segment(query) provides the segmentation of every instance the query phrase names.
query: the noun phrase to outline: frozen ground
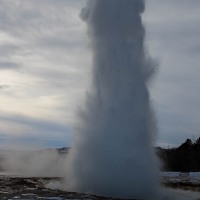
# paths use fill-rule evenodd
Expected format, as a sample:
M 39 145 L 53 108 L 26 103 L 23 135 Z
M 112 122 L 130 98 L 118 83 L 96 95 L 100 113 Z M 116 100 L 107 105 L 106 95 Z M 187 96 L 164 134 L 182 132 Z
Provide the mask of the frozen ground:
M 200 172 L 181 173 L 179 172 L 162 172 L 161 175 L 161 183 L 166 186 L 172 188 L 178 188 L 180 189 L 193 191 L 200 192 Z
M 93 195 L 89 195 L 77 193 L 63 191 L 56 189 L 56 184 L 62 184 L 62 179 L 60 178 L 23 177 L 16 176 L 10 175 L 4 173 L 0 175 L 0 200 L 75 200 L 79 200 L 83 199 L 88 200 L 92 200 L 115 199 L 111 198 L 100 197 Z M 194 174 L 190 173 L 189 176 L 185 174 L 180 174 L 176 172 L 171 173 L 162 173 L 161 178 L 162 184 L 168 187 L 164 188 L 162 194 L 163 194 L 161 200 L 200 200 L 200 173 Z M 48 186 L 55 186 L 53 190 L 52 188 Z

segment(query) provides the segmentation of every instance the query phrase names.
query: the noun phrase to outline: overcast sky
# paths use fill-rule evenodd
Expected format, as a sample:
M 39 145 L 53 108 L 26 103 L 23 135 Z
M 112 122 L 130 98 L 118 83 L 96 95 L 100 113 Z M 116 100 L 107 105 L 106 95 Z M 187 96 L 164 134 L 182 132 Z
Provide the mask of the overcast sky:
M 21 146 L 30 147 L 36 146 L 41 148 L 70 146 L 73 133 L 73 128 L 76 121 L 76 111 L 82 103 L 91 78 L 91 54 L 88 43 L 85 24 L 80 20 L 79 15 L 81 8 L 85 5 L 85 0 L 0 0 L 0 101 L 0 148 L 16 148 Z M 151 96 L 158 123 L 158 129 L 157 144 L 166 147 L 178 146 L 188 138 L 195 140 L 200 136 L 200 57 L 200 0 L 169 0 L 165 1 L 155 0 L 146 0 L 146 10 L 142 17 L 146 31 L 146 47 L 149 53 L 159 64 L 156 76 L 150 87 Z

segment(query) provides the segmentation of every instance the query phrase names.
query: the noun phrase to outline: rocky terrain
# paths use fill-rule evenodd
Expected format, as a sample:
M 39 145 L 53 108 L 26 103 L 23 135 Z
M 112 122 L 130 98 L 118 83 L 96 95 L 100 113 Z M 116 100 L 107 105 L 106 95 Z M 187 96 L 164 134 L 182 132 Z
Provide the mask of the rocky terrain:
M 117 199 L 106 197 L 100 197 L 95 195 L 83 194 L 73 192 L 69 192 L 58 190 L 53 190 L 46 187 L 50 182 L 62 182 L 62 178 L 28 177 L 19 177 L 15 176 L 1 175 L 0 178 L 0 199 L 3 200 L 43 200 L 41 199 L 48 200 L 104 200 L 117 200 Z M 181 176 L 176 174 L 174 175 L 163 174 L 161 177 L 161 182 L 165 187 L 172 188 L 187 190 L 191 191 L 200 192 L 200 177 Z
M 67 192 L 59 190 L 52 190 L 45 187 L 46 184 L 52 181 L 63 181 L 59 178 L 46 178 L 30 177 L 26 177 L 4 176 L 0 176 L 0 199 L 3 200 L 43 200 L 41 199 L 48 200 L 83 200 L 81 199 L 88 200 L 114 200 L 114 198 L 99 197 L 99 196 L 84 194 L 77 193 L 71 192 Z

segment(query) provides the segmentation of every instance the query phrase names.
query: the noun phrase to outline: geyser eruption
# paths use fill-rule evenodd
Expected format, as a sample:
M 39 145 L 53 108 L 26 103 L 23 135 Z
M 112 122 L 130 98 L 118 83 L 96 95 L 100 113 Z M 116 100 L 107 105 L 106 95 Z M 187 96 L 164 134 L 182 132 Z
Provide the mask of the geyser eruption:
M 92 88 L 88 93 L 85 105 L 80 111 L 73 147 L 69 155 L 67 185 L 70 190 L 116 197 L 128 198 L 151 199 L 155 196 L 157 188 L 157 173 L 156 160 L 153 149 L 152 138 L 156 131 L 153 114 L 150 103 L 147 85 L 153 71 L 152 61 L 145 56 L 144 43 L 144 30 L 141 19 L 141 14 L 144 10 L 144 0 L 89 0 L 86 7 L 82 11 L 81 16 L 88 26 L 88 33 L 91 40 L 91 45 L 93 53 L 93 75 Z

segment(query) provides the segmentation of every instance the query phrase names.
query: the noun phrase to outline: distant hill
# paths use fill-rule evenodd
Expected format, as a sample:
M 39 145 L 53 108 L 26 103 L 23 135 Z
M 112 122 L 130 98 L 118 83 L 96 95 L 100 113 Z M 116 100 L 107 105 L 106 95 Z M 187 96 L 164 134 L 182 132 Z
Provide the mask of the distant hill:
M 195 172 L 200 171 L 200 138 L 198 139 L 197 139 L 195 143 L 191 143 L 193 142 L 189 139 L 188 139 L 181 145 L 177 148 L 168 149 L 164 149 L 160 147 L 157 147 L 156 150 L 157 154 L 160 159 L 162 163 L 161 170 L 166 171 L 171 171 L 190 172 Z
M 71 147 L 64 147 L 62 148 L 58 148 L 56 149 L 59 154 L 63 154 L 68 153 Z

